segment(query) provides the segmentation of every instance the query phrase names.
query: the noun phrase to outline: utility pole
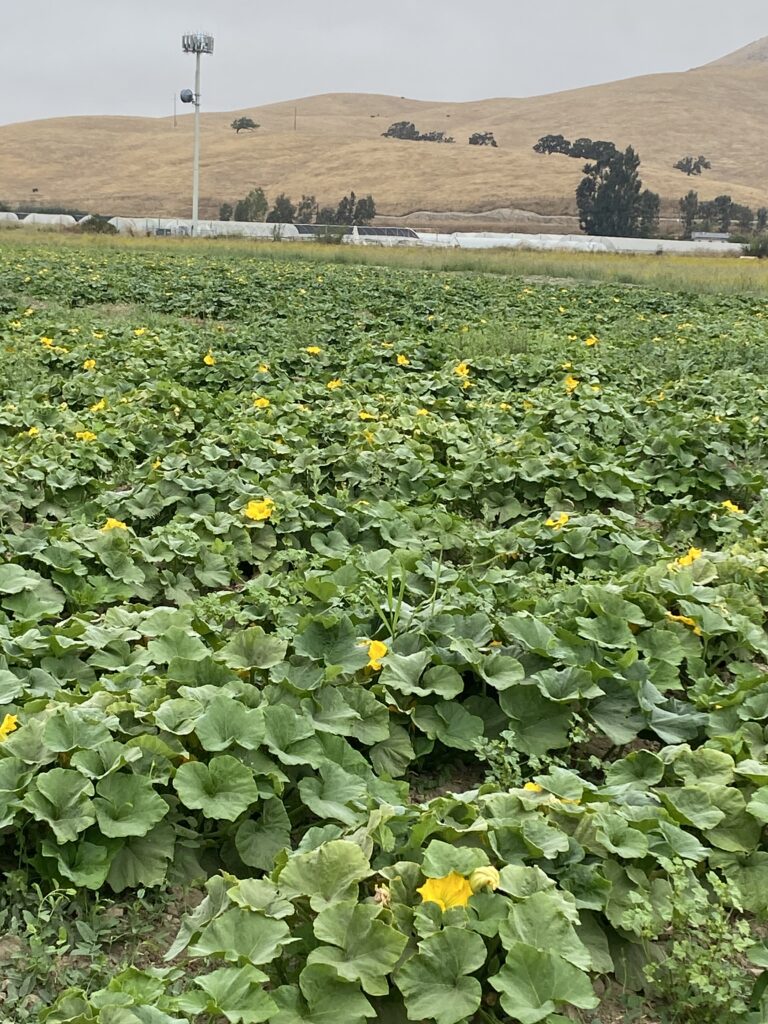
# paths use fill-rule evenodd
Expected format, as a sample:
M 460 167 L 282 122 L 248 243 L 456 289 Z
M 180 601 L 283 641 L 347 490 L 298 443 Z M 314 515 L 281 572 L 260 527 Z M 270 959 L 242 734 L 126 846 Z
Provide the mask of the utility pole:
M 213 54 L 214 40 L 212 35 L 205 33 L 193 33 L 183 35 L 182 40 L 183 53 L 195 53 L 195 85 L 194 92 L 188 89 L 182 90 L 180 97 L 183 103 L 194 103 L 195 110 L 194 121 L 192 222 L 192 236 L 196 236 L 198 232 L 199 206 L 199 173 L 200 151 L 201 59 L 202 53 Z

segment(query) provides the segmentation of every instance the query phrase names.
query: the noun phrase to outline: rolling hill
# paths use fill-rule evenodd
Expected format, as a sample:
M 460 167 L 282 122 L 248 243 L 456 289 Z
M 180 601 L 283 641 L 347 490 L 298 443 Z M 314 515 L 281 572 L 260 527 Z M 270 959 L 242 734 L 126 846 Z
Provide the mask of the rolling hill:
M 768 37 L 708 65 L 683 72 L 646 76 L 532 98 L 445 103 L 367 94 L 328 94 L 236 111 L 202 114 L 201 216 L 215 216 L 221 201 L 233 201 L 258 184 L 271 196 L 283 190 L 296 199 L 304 192 L 315 194 L 321 203 L 334 203 L 350 189 L 375 195 L 381 215 L 426 223 L 465 223 L 560 229 L 570 226 L 581 163 L 563 156 L 539 156 L 530 148 L 543 133 L 610 139 L 622 146 L 633 144 L 642 157 L 643 184 L 661 193 L 670 212 L 678 197 L 694 186 L 705 199 L 723 193 L 754 207 L 768 204 L 768 132 Z M 188 215 L 191 171 L 192 118 L 185 114 L 174 129 L 173 119 L 101 116 L 60 118 L 0 126 L 0 199 L 29 206 L 33 196 L 41 204 L 64 203 L 111 214 Z M 457 138 L 455 146 L 384 139 L 381 133 L 396 120 L 414 121 L 420 131 L 443 130 Z M 688 178 L 671 166 L 687 153 L 707 155 L 713 167 L 700 178 Z M 494 131 L 500 148 L 470 147 L 466 142 L 472 131 Z M 228 126 L 237 115 L 252 116 L 262 127 L 238 135 Z

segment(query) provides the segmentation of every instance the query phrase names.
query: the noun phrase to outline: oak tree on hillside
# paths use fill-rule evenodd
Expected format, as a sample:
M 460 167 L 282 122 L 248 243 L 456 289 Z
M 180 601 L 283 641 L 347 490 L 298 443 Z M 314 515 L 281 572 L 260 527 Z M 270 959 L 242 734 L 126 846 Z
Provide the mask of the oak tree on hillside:
M 494 137 L 494 133 L 486 131 L 487 132 L 476 132 L 469 137 L 469 145 L 480 146 L 490 146 L 494 148 L 498 148 L 498 144 Z
M 259 124 L 249 117 L 244 116 L 235 119 L 231 124 L 231 128 L 238 134 L 242 131 L 253 131 L 259 128 Z
M 571 143 L 562 135 L 556 135 L 550 134 L 541 137 L 533 147 L 535 152 L 549 155 L 553 154 L 570 155 Z
M 689 176 L 701 175 L 702 171 L 711 169 L 711 162 L 701 155 L 695 158 L 692 156 L 687 156 L 681 159 L 673 165 L 674 169 L 678 169 Z
M 303 194 L 299 202 L 296 207 L 295 219 L 295 223 L 302 224 L 310 224 L 314 223 L 318 213 L 318 204 L 314 195 L 309 195 Z
M 764 232 L 768 226 L 768 207 L 759 207 L 756 213 L 756 230 L 759 232 Z

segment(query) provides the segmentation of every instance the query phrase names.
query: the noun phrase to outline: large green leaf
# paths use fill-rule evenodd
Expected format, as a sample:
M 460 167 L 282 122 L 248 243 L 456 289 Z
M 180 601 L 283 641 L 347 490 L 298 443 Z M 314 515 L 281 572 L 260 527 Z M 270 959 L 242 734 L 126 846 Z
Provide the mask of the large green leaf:
M 500 972 L 489 979 L 491 984 L 501 995 L 501 1004 L 506 1013 L 521 1024 L 534 1024 L 545 1019 L 561 1005 L 571 1005 L 583 1009 L 594 1009 L 599 1003 L 587 974 L 555 954 L 537 949 L 530 945 L 518 941 L 508 948 L 505 962 Z
M 203 991 L 196 993 L 187 993 L 176 1000 L 177 1009 L 196 1015 L 206 1014 L 212 1017 L 223 1016 L 232 1024 L 258 1024 L 269 1019 L 278 1010 L 273 1000 L 263 989 L 263 983 L 269 977 L 253 965 L 246 964 L 238 967 L 224 967 L 194 978 L 194 984 Z
M 513 906 L 506 921 L 500 925 L 499 936 L 505 948 L 510 949 L 517 943 L 522 943 L 557 955 L 583 970 L 589 970 L 591 963 L 590 953 L 578 937 L 573 925 L 564 912 L 562 898 L 548 890 L 534 894 L 524 901 Z
M 365 1020 L 376 1016 L 376 1012 L 361 991 L 358 985 L 342 982 L 336 975 L 332 967 L 322 964 L 310 964 L 303 969 L 299 978 L 299 986 L 282 986 L 273 993 L 273 997 L 278 1006 L 278 1011 L 272 1019 L 273 1024 L 359 1024 L 364 1024 Z
M 72 841 L 95 821 L 95 809 L 90 798 L 94 792 L 93 784 L 73 769 L 55 768 L 35 776 L 23 801 L 23 805 L 37 819 L 48 823 L 61 843 Z
M 189 947 L 190 956 L 220 956 L 229 961 L 243 960 L 254 965 L 267 964 L 280 955 L 284 946 L 294 941 L 290 937 L 290 928 L 284 921 L 275 919 L 254 911 L 237 907 L 230 909 L 205 926 L 197 940 Z
M 288 644 L 274 635 L 269 635 L 259 626 L 254 626 L 246 630 L 234 634 L 218 653 L 217 657 L 230 667 L 238 670 L 269 669 L 283 661 Z
M 201 717 L 195 722 L 194 730 L 204 750 L 215 752 L 222 751 L 234 744 L 249 750 L 256 750 L 263 742 L 265 733 L 264 716 L 260 708 L 248 709 L 239 701 L 228 695 L 222 694 L 212 700 Z
M 337 820 L 349 826 L 361 823 L 366 815 L 366 804 L 367 788 L 364 781 L 335 764 L 330 763 L 321 765 L 318 777 L 304 778 L 299 783 L 299 791 L 302 800 L 319 818 Z
M 277 799 L 265 801 L 260 819 L 247 819 L 240 825 L 235 836 L 235 842 L 238 854 L 246 865 L 268 871 L 273 868 L 276 856 L 285 848 L 291 848 L 291 822 L 281 801 Z
M 252 771 L 231 755 L 214 756 L 208 764 L 192 762 L 181 765 L 177 770 L 172 782 L 182 802 L 189 808 L 201 810 L 205 817 L 233 821 L 259 799 L 259 792 Z
M 485 964 L 487 954 L 485 943 L 479 935 L 466 929 L 447 927 L 419 943 L 417 954 L 409 959 L 394 975 L 395 982 L 405 998 L 409 1019 L 414 1021 L 427 1020 L 442 1024 L 452 1024 L 469 1019 L 480 1007 L 482 992 L 480 981 L 467 976 Z
M 95 787 L 97 795 L 93 802 L 99 829 L 105 837 L 143 836 L 168 813 L 168 805 L 155 790 L 149 779 L 133 774 L 112 774 L 100 780 Z
M 359 983 L 367 994 L 375 996 L 387 995 L 388 989 L 387 976 L 396 965 L 407 943 L 405 935 L 378 919 L 382 907 L 369 904 L 357 904 L 352 901 L 340 901 L 322 911 L 314 921 L 314 932 L 319 941 L 330 945 L 319 946 L 310 952 L 307 963 L 323 963 L 331 966 L 342 980 Z
M 300 895 L 309 896 L 312 909 L 319 911 L 340 900 L 348 900 L 356 897 L 359 883 L 372 874 L 368 859 L 357 844 L 347 840 L 332 840 L 309 852 L 293 854 L 279 875 L 279 887 L 289 898 Z
M 161 885 L 165 880 L 169 861 L 174 857 L 175 835 L 173 828 L 163 821 L 144 837 L 126 837 L 112 859 L 107 881 L 115 892 L 120 892 L 127 888 L 151 887 Z

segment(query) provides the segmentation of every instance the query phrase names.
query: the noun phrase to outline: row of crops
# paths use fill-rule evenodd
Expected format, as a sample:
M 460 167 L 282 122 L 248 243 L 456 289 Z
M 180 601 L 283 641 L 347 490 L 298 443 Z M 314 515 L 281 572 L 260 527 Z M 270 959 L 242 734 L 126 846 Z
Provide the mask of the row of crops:
M 594 1020 L 605 992 L 680 993 L 678 1020 L 767 1021 L 762 970 L 768 963 L 760 922 L 768 913 L 768 641 L 767 302 L 626 288 L 255 259 L 233 254 L 29 247 L 0 248 L 0 866 L 41 883 L 114 894 L 206 883 L 206 898 L 184 922 L 164 965 L 127 969 L 98 991 L 67 991 L 40 1016 L 50 1024 L 299 1023 L 391 1021 L 558 1023 L 579 1010 Z

